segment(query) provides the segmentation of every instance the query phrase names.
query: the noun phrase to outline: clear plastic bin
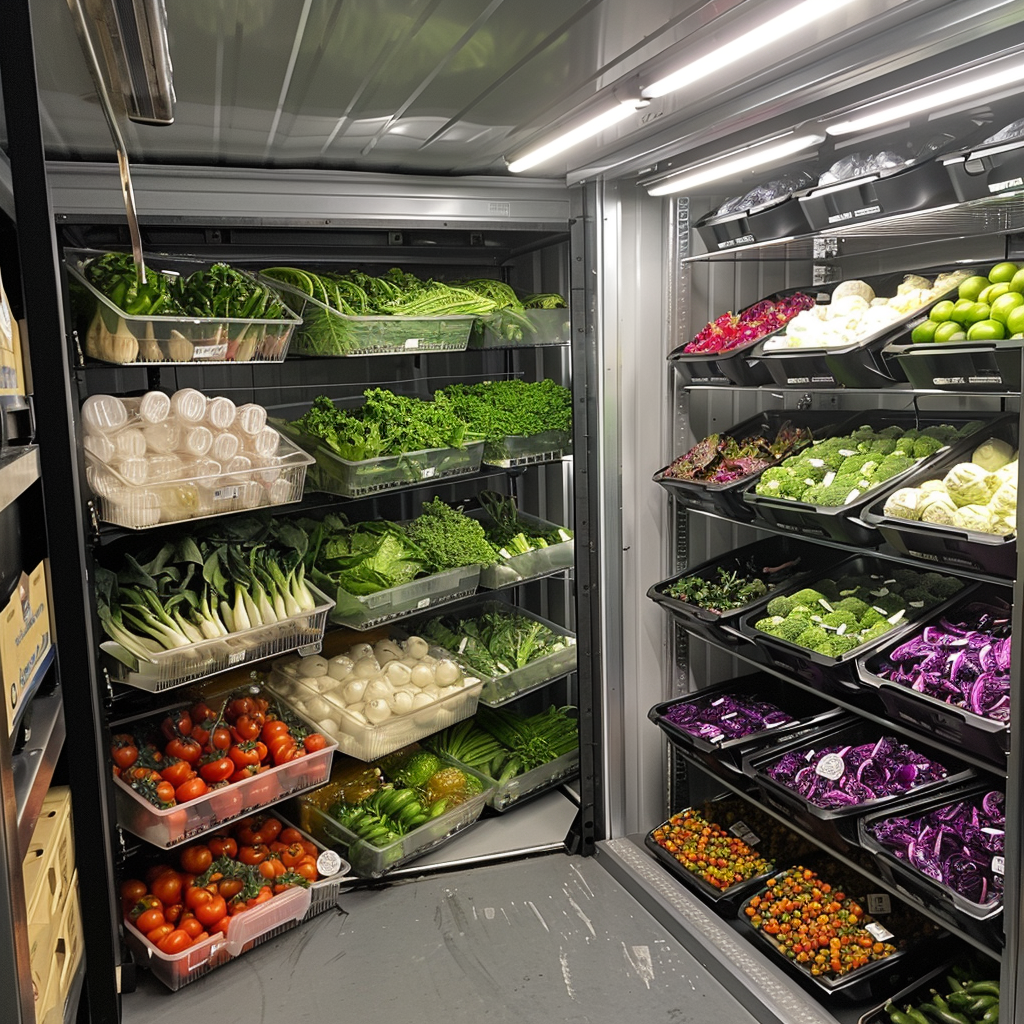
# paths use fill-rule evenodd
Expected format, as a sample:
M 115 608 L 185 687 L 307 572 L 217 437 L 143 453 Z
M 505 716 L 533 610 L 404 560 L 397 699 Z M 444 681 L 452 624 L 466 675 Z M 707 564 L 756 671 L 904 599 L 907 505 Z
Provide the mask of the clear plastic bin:
M 578 750 L 572 750 L 554 760 L 513 778 L 499 786 L 496 781 L 492 780 L 495 787 L 493 795 L 488 799 L 488 805 L 497 811 L 504 811 L 526 797 L 538 794 L 578 775 L 580 758 Z
M 504 468 L 513 468 L 538 463 L 556 461 L 571 453 L 571 435 L 569 431 L 553 430 L 529 436 L 513 435 L 506 436 L 499 441 L 488 441 L 485 445 L 483 459 L 484 464 Z
M 338 857 L 340 864 L 332 876 L 319 878 L 307 888 L 293 888 L 279 894 L 269 901 L 233 918 L 227 937 L 217 933 L 177 954 L 165 954 L 154 946 L 128 921 L 124 922 L 124 938 L 138 965 L 150 969 L 155 977 L 171 990 L 176 991 L 252 948 L 326 911 L 335 905 L 350 870 L 348 862 Z M 305 837 L 316 843 L 314 838 L 303 833 Z M 291 824 L 281 818 L 287 828 Z M 325 862 L 321 856 L 318 867 Z M 322 852 L 324 845 L 317 843 Z
M 358 630 L 366 630 L 417 611 L 458 600 L 475 594 L 479 583 L 480 565 L 471 565 L 453 569 L 368 595 L 353 595 L 342 589 L 337 590 L 335 607 L 330 617 L 331 621 Z
M 176 477 L 153 479 L 154 458 L 138 459 L 149 462 L 146 482 L 133 482 L 124 475 L 124 461 L 116 468 L 103 462 L 88 447 L 85 453 L 88 481 L 93 492 L 97 513 L 101 520 L 130 529 L 144 529 L 168 523 L 208 518 L 225 514 L 287 504 L 301 500 L 307 469 L 316 460 L 280 435 L 277 455 L 262 460 L 248 459 L 250 466 L 226 472 L 221 464 L 207 457 L 185 462 Z
M 448 688 L 444 696 L 423 707 L 402 715 L 393 714 L 384 722 L 376 725 L 359 721 L 349 713 L 341 702 L 274 668 L 266 680 L 267 687 L 287 700 L 296 702 L 318 696 L 332 706 L 332 716 L 339 719 L 339 727 L 333 730 L 317 727 L 338 744 L 339 751 L 363 761 L 372 761 L 475 714 L 482 686 L 481 680 L 474 676 L 464 675 L 462 682 Z M 452 657 L 440 648 L 431 647 L 431 655 L 438 657 Z
M 504 337 L 484 320 L 482 330 L 474 329 L 470 335 L 468 348 L 473 349 L 495 349 L 544 347 L 569 345 L 571 338 L 570 310 L 566 308 L 554 309 L 527 309 L 521 314 L 534 328 L 533 332 L 523 331 L 523 337 L 517 340 Z
M 575 559 L 574 539 L 512 556 L 481 569 L 480 586 L 487 589 L 498 589 L 572 568 Z M 524 513 L 518 513 L 519 519 L 543 534 L 559 529 L 559 525 Z M 486 527 L 490 517 L 485 517 L 484 522 Z
M 293 333 L 301 321 L 285 306 L 286 317 L 275 319 L 214 318 L 192 318 L 177 316 L 127 316 L 86 279 L 83 270 L 86 261 L 106 255 L 100 250 L 66 249 L 65 256 L 74 301 L 73 308 L 81 310 L 76 325 L 84 355 L 125 366 L 162 363 L 282 362 L 286 357 Z M 146 255 L 148 273 L 164 271 L 185 275 L 211 263 L 189 259 Z M 108 319 L 121 321 L 137 344 L 122 343 L 104 348 L 96 337 L 104 321 L 104 313 Z M 276 293 L 281 291 L 274 282 L 262 281 Z
M 104 641 L 100 646 L 107 656 L 106 669 L 111 680 L 151 692 L 159 692 L 229 670 L 243 664 L 279 655 L 298 648 L 315 647 L 318 651 L 323 638 L 328 613 L 335 603 L 315 587 L 306 583 L 316 602 L 315 609 L 289 618 L 188 646 L 154 654 L 149 661 L 140 661 L 114 641 Z M 317 653 L 312 650 L 303 653 Z
M 477 776 L 485 786 L 481 792 L 387 845 L 378 847 L 358 837 L 309 801 L 301 801 L 308 820 L 308 828 L 315 839 L 330 847 L 340 847 L 344 849 L 355 874 L 362 877 L 377 877 L 428 852 L 474 823 L 491 797 L 493 788 L 485 777 L 469 769 L 462 769 Z
M 469 442 L 464 448 L 430 449 L 358 461 L 347 460 L 309 436 L 281 421 L 275 421 L 275 426 L 314 457 L 316 463 L 308 469 L 306 489 L 353 498 L 363 497 L 385 491 L 409 487 L 425 481 L 441 481 L 475 474 L 480 471 L 484 446 L 484 441 Z
M 465 351 L 475 317 L 471 315 L 457 315 L 435 318 L 418 318 L 393 315 L 373 316 L 353 316 L 344 314 L 289 285 L 261 275 L 259 280 L 284 294 L 303 319 L 293 342 L 293 353 L 317 357 L 341 357 L 414 353 L 420 351 Z
M 299 793 L 323 785 L 328 779 L 332 757 L 337 745 L 332 739 L 324 749 L 271 768 L 244 781 L 211 791 L 193 800 L 164 809 L 159 808 L 137 793 L 119 778 L 113 778 L 118 825 L 156 847 L 171 848 L 245 815 Z M 117 728 L 130 732 L 132 723 L 152 719 L 153 712 L 117 723 Z M 313 732 L 318 731 L 315 724 L 289 708 L 290 712 Z

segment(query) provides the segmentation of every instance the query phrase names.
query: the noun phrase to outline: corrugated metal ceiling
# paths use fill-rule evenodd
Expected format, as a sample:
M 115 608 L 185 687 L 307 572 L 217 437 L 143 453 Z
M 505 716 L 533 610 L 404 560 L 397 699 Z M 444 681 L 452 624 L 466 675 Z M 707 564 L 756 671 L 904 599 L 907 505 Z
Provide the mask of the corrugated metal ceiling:
M 654 67 L 675 67 L 789 6 L 790 0 L 289 0 L 168 0 L 168 21 L 177 103 L 175 124 L 166 128 L 128 126 L 126 134 L 133 162 L 279 166 L 443 174 L 505 173 L 504 155 L 521 148 L 610 88 Z M 1024 19 L 1020 0 L 860 0 L 755 58 L 658 102 L 598 139 L 530 173 L 560 178 L 584 166 L 602 167 L 609 153 L 630 152 L 635 166 L 656 139 L 654 162 L 710 137 L 779 115 L 798 119 L 803 105 L 854 88 L 921 58 Z M 111 159 L 113 149 L 66 6 L 34 0 L 42 110 L 49 151 L 57 159 Z M 839 70 L 821 75 L 822 61 Z M 931 32 L 916 31 L 926 18 Z

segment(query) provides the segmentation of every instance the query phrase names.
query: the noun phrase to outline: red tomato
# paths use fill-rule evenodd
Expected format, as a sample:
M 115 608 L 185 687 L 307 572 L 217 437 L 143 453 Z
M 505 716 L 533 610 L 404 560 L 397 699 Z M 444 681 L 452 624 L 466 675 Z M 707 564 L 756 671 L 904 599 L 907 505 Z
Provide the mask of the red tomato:
M 304 738 L 303 743 L 306 752 L 311 753 L 323 750 L 327 745 L 327 740 L 321 733 L 312 733 Z
M 318 880 L 318 873 L 315 862 L 307 856 L 298 864 L 292 869 L 295 873 L 311 882 Z
M 157 943 L 158 949 L 165 954 L 173 954 L 181 952 L 191 946 L 193 941 L 191 935 L 183 929 L 178 928 L 173 930 Z
M 226 900 L 229 901 L 241 892 L 244 887 L 243 881 L 239 879 L 226 879 L 218 882 L 218 894 Z
M 281 859 L 284 865 L 288 868 L 294 867 L 302 861 L 306 855 L 304 847 L 299 843 L 295 843 L 288 847 L 281 855 Z
M 231 783 L 239 783 L 251 778 L 258 773 L 256 766 L 250 766 L 236 771 L 227 779 Z
M 191 888 L 187 890 L 185 898 L 185 906 L 194 911 L 199 906 L 210 902 L 214 897 L 212 893 L 207 889 L 203 888 Z
M 206 927 L 217 924 L 227 913 L 227 905 L 225 900 L 218 895 L 207 902 L 201 903 L 195 910 L 195 917 Z
M 258 766 L 259 760 L 255 747 L 255 743 L 251 740 L 247 740 L 240 744 L 235 744 L 231 746 L 228 753 L 236 768 L 240 769 L 252 766 Z
M 133 744 L 126 743 L 122 745 L 113 745 L 111 748 L 111 756 L 116 766 L 122 770 L 129 768 L 137 761 L 139 754 L 137 747 Z
M 176 788 L 170 781 L 160 781 L 155 788 L 155 796 L 162 806 L 172 806 L 175 801 Z
M 262 740 L 269 745 L 274 738 L 284 735 L 288 735 L 290 732 L 288 725 L 283 721 L 279 719 L 274 719 L 266 722 L 263 727 L 261 734 Z
M 190 736 L 185 737 L 175 737 L 168 742 L 164 751 L 167 756 L 187 761 L 192 765 L 201 759 L 203 750 L 199 743 Z
M 227 857 L 233 859 L 237 856 L 238 845 L 235 839 L 229 836 L 213 836 L 208 839 L 207 844 L 214 858 Z
M 188 711 L 183 709 L 164 718 L 161 724 L 161 731 L 167 740 L 173 739 L 177 736 L 188 737 L 193 727 L 193 721 Z
M 209 847 L 203 844 L 198 844 L 184 848 L 180 855 L 180 862 L 183 870 L 194 875 L 203 874 L 210 866 L 213 860 L 213 856 Z
M 196 777 L 187 781 L 177 788 L 175 792 L 175 797 L 178 803 L 184 803 L 202 796 L 208 791 L 208 787 L 206 783 L 203 779 Z
M 279 841 L 287 845 L 294 843 L 303 841 L 302 833 L 298 829 L 289 826 L 282 829 L 278 836 Z
M 210 929 L 211 933 L 219 933 L 225 936 L 228 934 L 228 928 L 231 919 L 226 913 L 222 918 L 215 923 Z
M 235 765 L 230 757 L 220 757 L 215 760 L 207 762 L 200 767 L 200 775 L 207 783 L 212 784 L 227 780 L 235 771 Z
M 140 932 L 146 935 L 154 929 L 166 924 L 166 919 L 162 910 L 153 908 L 146 910 L 134 918 L 133 922 Z
M 174 925 L 166 922 L 145 933 L 148 940 L 154 944 L 158 944 L 164 937 L 174 931 Z
M 194 940 L 203 932 L 203 926 L 194 915 L 181 918 L 178 926 L 189 935 Z
M 175 790 L 190 778 L 194 774 L 191 765 L 188 761 L 181 760 L 177 760 L 162 769 L 160 773 L 163 780 L 171 784 Z
M 211 747 L 215 750 L 225 751 L 229 749 L 232 743 L 232 737 L 229 729 L 223 727 L 219 727 L 211 733 L 209 743 Z
M 177 925 L 184 911 L 184 905 L 181 903 L 177 903 L 170 906 L 165 907 L 165 918 L 167 922 Z
M 230 721 L 235 722 L 243 715 L 251 715 L 257 710 L 257 706 L 251 697 L 235 698 L 230 702 L 225 709 L 225 715 Z
M 178 903 L 181 899 L 182 889 L 182 879 L 180 874 L 176 871 L 168 869 L 156 877 L 151 883 L 151 892 L 166 906 Z
M 241 863 L 249 865 L 257 865 L 266 859 L 270 852 L 266 845 L 260 844 L 250 846 L 243 846 L 239 848 L 238 855 L 238 859 Z
M 259 737 L 261 729 L 261 723 L 253 716 L 246 714 L 242 714 L 236 721 L 234 725 L 235 730 L 242 741 L 254 741 Z
M 147 894 L 148 888 L 145 882 L 135 879 L 129 879 L 122 882 L 119 889 L 123 909 L 129 910 Z
M 275 817 L 268 816 L 259 829 L 259 843 L 268 844 L 276 840 L 280 833 L 283 827 L 282 822 Z

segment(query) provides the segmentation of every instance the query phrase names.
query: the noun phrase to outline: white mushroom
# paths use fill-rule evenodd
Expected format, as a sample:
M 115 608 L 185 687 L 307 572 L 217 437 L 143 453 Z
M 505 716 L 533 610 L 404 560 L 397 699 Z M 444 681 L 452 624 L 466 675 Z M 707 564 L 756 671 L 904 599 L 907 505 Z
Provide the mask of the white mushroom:
M 346 684 L 342 694 L 343 698 L 347 704 L 354 704 L 363 700 L 368 681 L 363 679 L 353 679 Z
M 429 646 L 425 640 L 417 636 L 410 636 L 405 642 L 404 649 L 407 656 L 413 658 L 420 659 L 428 654 Z
M 331 659 L 328 668 L 328 674 L 333 678 L 340 680 L 344 680 L 351 674 L 354 663 L 348 656 L 342 655 Z
M 303 658 L 298 662 L 300 673 L 304 676 L 316 677 L 327 674 L 329 666 L 327 660 L 322 657 L 317 655 L 307 657 Z
M 434 678 L 437 685 L 441 687 L 446 687 L 451 686 L 459 682 L 461 678 L 461 673 L 457 665 L 451 660 L 445 659 L 438 662 L 434 670 Z
M 391 716 L 391 710 L 386 699 L 378 698 L 367 703 L 365 709 L 365 717 L 370 723 L 375 725 L 383 722 Z

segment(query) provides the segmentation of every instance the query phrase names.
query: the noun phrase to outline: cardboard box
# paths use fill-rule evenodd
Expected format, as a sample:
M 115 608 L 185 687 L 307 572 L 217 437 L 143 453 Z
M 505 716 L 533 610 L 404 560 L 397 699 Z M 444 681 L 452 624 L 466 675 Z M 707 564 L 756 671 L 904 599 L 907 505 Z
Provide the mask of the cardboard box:
M 65 1006 L 71 989 L 77 967 L 83 955 L 82 926 L 77 874 L 76 872 L 62 910 L 57 935 L 49 957 L 50 969 L 45 985 L 36 1001 L 36 1024 L 63 1024 Z
M 47 567 L 44 559 L 28 575 L 23 572 L 16 589 L 7 605 L 0 614 L 0 669 L 5 697 L 7 731 L 11 733 L 17 711 L 52 646 L 52 632 L 46 576 Z
M 51 787 L 44 800 L 33 834 L 33 845 L 38 844 L 48 849 L 52 847 L 64 893 L 69 890 L 75 870 L 75 860 L 70 791 L 69 786 Z
M 0 396 L 25 395 L 26 391 L 19 322 L 14 319 L 8 299 L 0 278 Z

